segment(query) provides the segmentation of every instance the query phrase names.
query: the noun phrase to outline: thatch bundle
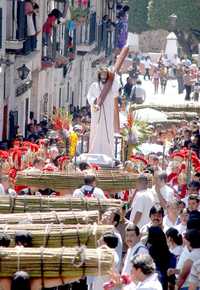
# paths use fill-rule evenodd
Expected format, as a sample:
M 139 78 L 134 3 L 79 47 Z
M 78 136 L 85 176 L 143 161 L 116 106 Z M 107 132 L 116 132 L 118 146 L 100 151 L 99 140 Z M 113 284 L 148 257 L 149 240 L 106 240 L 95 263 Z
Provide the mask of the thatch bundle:
M 99 212 L 97 211 L 91 211 L 63 212 L 59 212 L 51 211 L 53 212 L 48 212 L 42 213 L 38 212 L 30 213 L 20 213 L 4 214 L 0 214 L 0 224 L 19 224 L 17 223 L 24 224 L 29 223 L 40 224 L 38 223 L 44 224 L 48 224 L 52 223 L 57 224 L 63 223 L 64 224 L 93 224 L 94 222 L 98 223 L 99 219 Z
M 1 248 L 0 252 L 1 266 L 0 277 L 9 277 L 17 271 L 23 271 L 28 272 L 31 278 L 44 277 L 56 278 L 57 277 L 66 277 L 71 279 L 85 275 L 104 275 L 108 274 L 112 267 L 113 263 L 113 253 L 109 248 L 99 249 L 71 248 L 29 248 L 17 247 L 15 248 Z
M 59 191 L 67 189 L 71 189 L 73 190 L 80 187 L 84 184 L 84 175 L 79 172 L 73 172 L 66 174 L 60 172 L 58 173 L 42 173 L 41 175 L 35 174 L 26 174 L 22 172 L 17 175 L 16 184 L 19 185 L 25 185 L 30 187 L 41 188 L 39 189 L 46 188 L 50 188 L 54 190 Z M 122 170 L 100 170 L 95 173 L 98 188 L 99 187 L 105 191 L 113 191 L 117 192 L 128 189 L 135 188 L 136 182 L 138 175 L 136 174 L 126 172 Z
M 164 104 L 143 104 L 141 105 L 133 105 L 131 106 L 131 110 L 134 111 L 140 109 L 150 108 L 161 111 L 166 112 L 193 112 L 199 114 L 200 114 L 200 106 L 197 104 L 175 104 L 177 105 L 171 104 L 168 105 Z
M 180 120 L 186 120 L 190 121 L 194 119 L 194 118 L 199 116 L 198 115 L 197 113 L 189 112 L 167 112 L 167 116 L 169 120 L 177 119 Z
M 111 199 L 106 199 L 84 198 L 57 197 L 33 196 L 24 195 L 26 196 L 9 197 L 5 196 L 0 196 L 0 213 L 14 213 L 33 212 L 40 211 L 38 212 L 54 211 L 58 212 L 63 211 L 68 211 L 89 210 L 98 210 L 102 212 L 106 211 L 108 208 L 113 207 L 119 208 L 122 204 L 121 200 Z
M 25 224 L 23 225 L 0 225 L 0 233 L 4 233 L 8 234 L 11 240 L 10 246 L 13 247 L 15 246 L 15 239 L 16 233 L 23 233 L 24 231 L 28 231 L 32 238 L 32 247 L 48 247 L 52 248 L 67 247 L 82 246 L 84 245 L 90 248 L 97 248 L 97 242 L 100 238 L 105 232 L 113 230 L 113 226 L 105 225 L 99 225 L 95 224 L 91 225 L 76 225 L 66 226 L 62 224 L 57 225 L 53 224 L 40 225 L 38 224 Z

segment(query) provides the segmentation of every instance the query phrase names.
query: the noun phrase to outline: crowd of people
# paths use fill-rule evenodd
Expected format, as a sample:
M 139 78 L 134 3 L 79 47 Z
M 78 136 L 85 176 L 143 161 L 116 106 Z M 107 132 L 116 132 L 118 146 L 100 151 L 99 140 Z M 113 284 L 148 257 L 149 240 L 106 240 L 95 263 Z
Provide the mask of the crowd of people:
M 0 195 L 15 199 L 16 195 L 56 196 L 69 195 L 67 191 L 56 192 L 53 188 L 39 188 L 23 185 L 17 186 L 16 177 L 19 171 L 25 174 L 64 173 L 75 171 L 84 175 L 84 183 L 70 194 L 76 198 L 96 198 L 100 200 L 109 198 L 122 199 L 121 209 L 109 208 L 101 215 L 99 224 L 113 226 L 112 230 L 105 232 L 97 242 L 98 248 L 107 247 L 113 250 L 113 267 L 109 275 L 105 276 L 82 277 L 80 281 L 70 281 L 65 277 L 54 279 L 32 279 L 27 272 L 19 271 L 14 273 L 12 277 L 0 279 L 0 290 L 34 290 L 45 289 L 74 290 L 78 289 L 85 290 L 138 290 L 200 290 L 200 121 L 198 117 L 190 122 L 184 121 L 180 122 L 175 125 L 149 125 L 149 134 L 145 141 L 148 145 L 154 144 L 162 147 L 162 151 L 154 151 L 147 153 L 136 150 L 132 152 L 127 160 L 120 160 L 114 163 L 117 169 L 137 174 L 134 188 L 118 192 L 111 192 L 105 191 L 97 186 L 96 172 L 102 168 L 97 164 L 84 162 L 76 163 L 76 157 L 83 152 L 84 143 L 83 138 L 87 134 L 92 131 L 96 144 L 92 148 L 95 153 L 100 153 L 98 145 L 105 150 L 106 144 L 99 141 L 108 140 L 109 151 L 114 148 L 112 130 L 114 134 L 114 99 L 118 91 L 119 106 L 122 107 L 122 98 L 126 97 L 126 103 L 141 104 L 145 102 L 147 93 L 143 87 L 143 82 L 152 81 L 154 88 L 154 94 L 165 94 L 169 79 L 177 80 L 179 94 L 185 93 L 185 101 L 199 101 L 200 85 L 200 68 L 189 60 L 175 56 L 172 63 L 163 53 L 155 63 L 149 56 L 135 54 L 132 58 L 132 64 L 126 84 L 119 85 L 118 77 L 106 68 L 100 69 L 97 82 L 93 84 L 89 90 L 88 97 L 89 104 L 82 108 L 71 105 L 69 111 L 70 115 L 61 119 L 63 113 L 54 112 L 54 119 L 50 120 L 46 119 L 38 122 L 32 118 L 26 128 L 26 137 L 17 135 L 15 140 L 9 143 L 7 150 L 0 150 Z M 51 38 L 54 26 L 64 21 L 68 10 L 68 1 L 64 1 L 64 12 L 57 9 L 52 10 L 41 28 L 43 49 L 42 56 L 44 61 L 50 61 L 54 58 L 51 43 Z M 40 31 L 38 24 L 39 7 L 34 0 L 25 0 L 25 12 L 27 25 L 26 38 L 23 48 L 25 52 L 35 50 L 37 46 L 37 36 Z M 102 21 L 107 23 L 108 28 L 114 25 L 118 31 L 117 47 L 121 50 L 127 42 L 128 22 L 128 13 L 129 7 L 118 4 L 118 17 L 117 23 L 112 24 L 106 15 Z M 16 247 L 32 247 L 32 235 L 27 231 L 16 231 L 14 243 Z M 9 247 L 11 243 L 11 237 L 2 230 L 0 236 L 0 247 Z M 73 40 L 71 35 L 66 49 L 73 52 Z M 107 82 L 111 84 L 110 89 L 104 96 L 103 92 Z M 75 27 L 71 20 L 68 24 Z M 89 1 L 83 1 L 87 7 Z M 97 118 L 92 118 L 95 112 Z
M 200 227 L 199 197 L 200 183 L 195 177 L 188 186 L 185 198 L 180 199 L 168 183 L 166 173 L 162 172 L 158 174 L 154 174 L 154 185 L 150 188 L 147 176 L 141 174 L 137 179 L 136 188 L 130 192 L 128 202 L 120 209 L 109 208 L 103 215 L 100 224 L 113 225 L 113 230 L 105 233 L 98 242 L 99 247 L 106 246 L 114 250 L 114 262 L 113 271 L 110 276 L 92 277 L 86 277 L 80 282 L 81 284 L 74 283 L 63 286 L 59 289 L 90 289 L 95 290 L 122 289 L 126 290 L 141 289 L 155 290 L 166 289 L 188 289 L 192 290 L 199 289 L 200 283 L 199 275 L 200 245 Z M 103 191 L 96 187 L 94 176 L 85 175 L 85 185 L 80 189 L 75 190 L 74 196 L 91 198 L 89 197 L 105 198 Z M 25 231 L 16 232 L 15 242 L 17 246 L 31 247 L 31 235 Z M 0 246 L 4 246 L 8 247 L 10 242 L 9 236 L 4 233 L 0 236 Z M 23 278 L 19 274 L 14 278 L 13 283 L 17 283 L 16 277 L 23 282 Z M 91 170 L 87 166 L 82 164 L 82 170 Z M 20 288 L 10 288 L 13 289 L 22 289 Z
M 162 151 L 146 153 L 139 151 L 132 151 L 128 161 L 114 163 L 117 169 L 133 173 L 137 173 L 136 184 L 134 188 L 120 192 L 106 192 L 97 187 L 95 173 L 101 169 L 98 165 L 82 162 L 77 166 L 73 159 L 79 153 L 78 149 L 81 141 L 79 137 L 90 130 L 90 124 L 91 114 L 89 105 L 83 108 L 70 106 L 70 112 L 73 120 L 61 119 L 63 113 L 59 112 L 53 120 L 44 120 L 38 123 L 32 119 L 27 127 L 27 135 L 25 140 L 21 135 L 11 145 L 8 151 L 0 150 L 0 194 L 12 197 L 19 195 L 65 195 L 67 192 L 56 192 L 51 188 L 42 189 L 29 186 L 16 186 L 16 179 L 17 172 L 41 174 L 47 172 L 65 172 L 73 170 L 84 173 L 84 184 L 80 187 L 75 189 L 72 195 L 77 198 L 96 198 L 100 200 L 112 197 L 124 201 L 123 206 L 119 209 L 110 208 L 102 215 L 100 223 L 104 225 L 112 225 L 114 230 L 104 233 L 98 242 L 99 247 L 107 246 L 113 250 L 114 256 L 114 263 L 112 271 L 109 276 L 83 277 L 82 281 L 70 283 L 66 280 L 66 285 L 60 286 L 60 279 L 49 284 L 48 278 L 45 285 L 49 287 L 56 285 L 61 289 L 106 290 L 113 289 L 134 290 L 132 289 L 165 290 L 170 289 L 195 290 L 200 289 L 200 164 L 200 121 L 198 117 L 190 122 L 182 121 L 174 125 L 149 125 L 150 133 L 145 140 L 149 145 L 154 144 L 162 147 Z M 161 84 L 161 93 L 165 93 L 167 82 L 170 77 L 177 78 L 180 93 L 186 90 L 186 100 L 190 100 L 192 89 L 197 102 L 198 97 L 195 85 L 199 80 L 199 69 L 187 61 L 177 62 L 176 66 L 169 65 L 163 56 L 155 67 L 148 56 L 143 62 L 144 70 L 144 82 L 147 78 L 153 81 L 156 94 Z M 142 82 L 139 78 L 142 60 L 137 56 L 134 60 L 134 65 L 123 91 L 128 101 L 138 104 L 145 102 L 146 93 L 142 86 Z M 36 287 L 33 280 L 30 284 L 30 279 L 27 273 L 15 273 L 13 279 L 8 279 L 0 282 L 3 288 L 15 290 L 41 289 L 41 285 Z M 28 232 L 16 234 L 15 246 L 31 247 L 31 237 Z M 0 237 L 0 246 L 8 247 L 10 243 L 9 237 L 4 232 Z M 102 71 L 101 75 L 108 77 L 108 72 Z M 94 97 L 93 90 L 90 98 Z M 179 75 L 182 68 L 182 77 Z M 94 89 L 100 84 L 96 83 Z M 102 135 L 97 137 L 102 139 Z
M 102 217 L 101 223 L 113 225 L 115 230 L 104 234 L 99 242 L 99 246 L 106 245 L 115 250 L 115 266 L 111 275 L 104 277 L 89 277 L 78 284 L 66 285 L 64 289 L 71 289 L 68 287 L 81 287 L 81 289 L 118 289 L 122 287 L 126 289 L 182 289 L 195 290 L 200 286 L 199 271 L 200 247 L 200 213 L 199 196 L 200 186 L 199 133 L 200 127 L 198 118 L 190 123 L 184 121 L 178 126 L 167 129 L 161 126 L 151 126 L 152 132 L 149 141 L 169 147 L 168 153 L 162 154 L 151 153 L 147 155 L 141 154 L 132 155 L 130 161 L 134 170 L 139 174 L 135 188 L 128 191 L 112 194 L 97 187 L 93 169 L 99 170 L 98 166 L 93 165 L 82 162 L 77 169 L 85 173 L 84 185 L 74 191 L 73 196 L 83 198 L 83 197 L 105 199 L 111 196 L 124 200 L 125 204 L 120 210 L 109 209 Z M 14 185 L 16 171 L 21 170 L 36 172 L 55 171 L 63 170 L 63 157 L 60 153 L 56 143 L 46 144 L 40 140 L 38 145 L 27 141 L 20 143 L 16 142 L 13 147 L 21 150 L 21 155 L 12 149 L 10 153 L 12 157 L 12 167 L 8 168 L 9 156 L 1 152 L 1 194 L 13 196 L 17 194 L 45 194 L 52 195 L 59 194 L 50 189 L 34 191 L 31 187 L 18 187 Z M 47 130 L 46 126 L 38 127 L 38 131 Z M 117 166 L 122 166 L 119 162 Z
M 172 79 L 177 80 L 178 88 L 178 94 L 183 94 L 185 89 L 185 100 L 198 102 L 199 98 L 200 86 L 200 72 L 199 68 L 196 63 L 192 62 L 188 59 L 176 57 L 172 63 L 165 55 L 161 55 L 157 62 L 153 62 L 149 56 L 145 56 L 137 54 L 132 57 L 132 65 L 129 71 L 129 76 L 125 85 L 124 90 L 125 95 L 128 101 L 134 101 L 134 89 L 140 75 L 143 75 L 144 80 L 152 81 L 154 85 L 154 94 L 158 94 L 160 88 L 161 94 L 165 94 L 168 81 Z M 145 99 L 143 97 L 143 102 Z

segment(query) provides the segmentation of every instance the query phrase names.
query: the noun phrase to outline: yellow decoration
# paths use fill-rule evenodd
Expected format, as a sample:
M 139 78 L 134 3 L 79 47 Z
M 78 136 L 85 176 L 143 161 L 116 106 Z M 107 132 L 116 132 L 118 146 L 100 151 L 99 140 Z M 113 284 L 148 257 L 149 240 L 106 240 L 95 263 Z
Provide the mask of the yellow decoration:
M 76 153 L 76 149 L 78 141 L 78 136 L 76 132 L 72 131 L 71 133 L 70 131 L 69 139 L 70 143 L 69 154 L 70 158 L 73 158 L 74 157 Z

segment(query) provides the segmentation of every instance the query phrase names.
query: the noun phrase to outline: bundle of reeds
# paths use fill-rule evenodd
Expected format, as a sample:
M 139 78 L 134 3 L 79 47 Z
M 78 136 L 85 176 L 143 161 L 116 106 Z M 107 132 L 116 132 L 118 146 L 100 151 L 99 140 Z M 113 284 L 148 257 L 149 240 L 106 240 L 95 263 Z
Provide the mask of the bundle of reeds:
M 0 214 L 0 224 L 19 224 L 17 223 L 24 224 L 29 223 L 40 224 L 38 223 L 44 224 L 48 224 L 52 223 L 57 224 L 63 223 L 64 224 L 93 224 L 94 222 L 98 223 L 99 221 L 99 212 L 97 211 L 80 211 L 72 212 L 74 211 L 64 212 L 59 212 L 51 211 L 53 212 L 48 212 L 42 213 L 38 212 L 30 213 L 20 213 L 4 214 Z
M 167 116 L 169 120 L 174 119 L 182 120 L 186 120 L 190 121 L 194 119 L 194 118 L 199 116 L 198 115 L 197 113 L 189 112 L 167 112 Z
M 25 185 L 30 187 L 39 188 L 50 188 L 54 190 L 58 191 L 66 189 L 75 189 L 81 187 L 84 183 L 84 175 L 79 172 L 72 172 L 64 174 L 60 172 L 58 173 L 42 173 L 41 175 L 35 174 L 26 174 L 22 172 L 17 175 L 16 184 L 19 185 Z M 135 188 L 136 181 L 138 176 L 137 174 L 129 173 L 122 170 L 100 170 L 95 173 L 97 184 L 97 186 L 106 191 L 113 191 L 117 192 L 128 189 Z
M 0 225 L 0 233 L 6 233 L 11 238 L 10 247 L 15 247 L 15 237 L 17 232 L 28 231 L 32 238 L 32 247 L 48 247 L 52 248 L 67 247 L 82 246 L 84 245 L 90 248 L 97 248 L 97 242 L 100 238 L 105 232 L 113 230 L 113 226 L 105 225 L 99 225 L 95 224 L 91 225 L 85 225 L 83 226 L 79 225 L 69 226 L 69 227 L 62 224 L 57 225 L 53 224 L 40 225 L 36 224 L 27 224 L 23 225 Z
M 74 278 L 81 277 L 84 275 L 92 275 L 90 276 L 104 275 L 108 274 L 112 267 L 113 263 L 113 252 L 107 248 L 97 249 L 75 248 L 29 248 L 17 247 L 15 248 L 1 248 L 0 252 L 1 266 L 0 277 L 9 277 L 17 271 L 23 271 L 28 272 L 31 278 L 46 277 L 55 278 L 60 277 Z
M 177 105 L 171 104 L 168 105 L 164 104 L 143 104 L 141 105 L 133 105 L 131 106 L 131 110 L 134 111 L 140 109 L 150 108 L 161 111 L 168 112 L 193 112 L 199 114 L 200 114 L 200 106 L 197 104 L 175 104 Z
M 154 122 L 154 124 L 162 124 L 166 127 L 164 128 L 171 128 L 172 125 L 179 125 L 181 124 L 183 120 L 175 119 L 168 119 L 166 120 Z
M 112 207 L 120 208 L 122 204 L 121 200 L 111 199 L 105 199 L 81 198 L 57 197 L 33 196 L 29 196 L 25 195 L 25 196 L 10 197 L 4 196 L 0 196 L 0 213 L 14 213 L 33 212 L 40 211 L 38 212 L 54 211 L 58 212 L 63 211 L 68 211 L 89 210 L 98 210 L 101 212 L 103 212 L 109 208 Z

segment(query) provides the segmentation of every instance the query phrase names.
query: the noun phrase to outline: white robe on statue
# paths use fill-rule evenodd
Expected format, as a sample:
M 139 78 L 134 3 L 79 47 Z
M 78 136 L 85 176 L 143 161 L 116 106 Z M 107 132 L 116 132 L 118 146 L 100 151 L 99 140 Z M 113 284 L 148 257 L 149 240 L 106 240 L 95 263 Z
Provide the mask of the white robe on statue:
M 92 83 L 89 89 L 87 97 L 89 103 L 91 107 L 91 122 L 90 135 L 89 154 L 104 154 L 114 158 L 114 98 L 118 97 L 120 85 L 119 79 L 116 74 L 112 87 L 99 111 L 95 112 L 93 109 L 94 102 L 100 96 L 102 88 L 103 88 L 103 84 L 96 82 Z

